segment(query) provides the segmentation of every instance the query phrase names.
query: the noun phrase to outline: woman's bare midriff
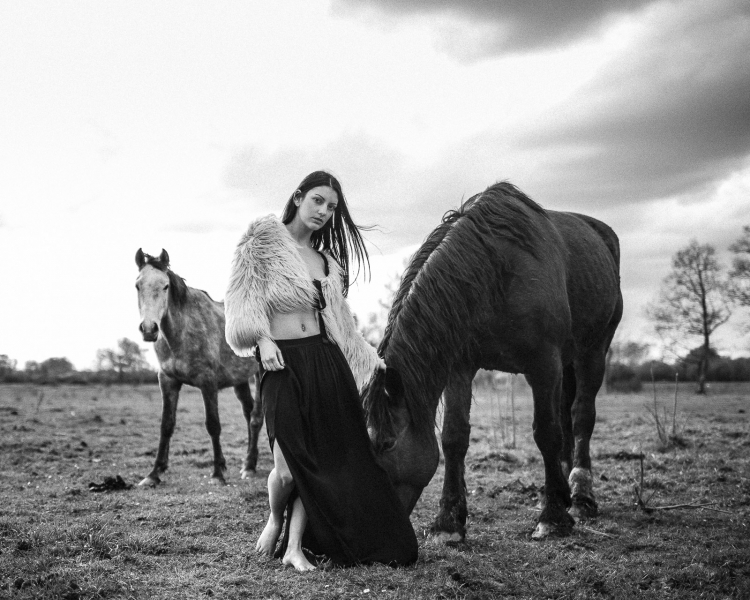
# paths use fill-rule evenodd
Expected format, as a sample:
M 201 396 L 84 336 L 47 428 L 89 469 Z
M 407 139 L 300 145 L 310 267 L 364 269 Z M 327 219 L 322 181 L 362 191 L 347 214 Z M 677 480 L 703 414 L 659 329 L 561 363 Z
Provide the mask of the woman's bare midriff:
M 270 332 L 273 339 L 295 339 L 307 337 L 319 334 L 320 332 L 316 312 L 312 310 L 289 313 L 277 313 L 271 318 L 270 327 Z

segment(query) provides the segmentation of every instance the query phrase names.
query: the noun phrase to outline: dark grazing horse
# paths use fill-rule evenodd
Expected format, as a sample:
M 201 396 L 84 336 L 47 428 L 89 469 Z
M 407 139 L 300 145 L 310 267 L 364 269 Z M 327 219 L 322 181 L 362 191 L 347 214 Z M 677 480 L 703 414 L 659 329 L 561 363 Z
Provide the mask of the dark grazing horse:
M 541 514 L 532 537 L 539 539 L 553 533 L 567 533 L 575 521 L 566 509 L 579 516 L 594 515 L 597 509 L 592 482 L 589 443 L 595 423 L 595 398 L 604 377 L 606 353 L 623 312 L 619 275 L 619 243 L 616 235 L 606 224 L 587 216 L 566 212 L 546 211 L 508 182 L 493 185 L 447 214 L 411 259 L 396 294 L 379 351 L 389 368 L 375 373 L 362 394 L 374 447 L 410 513 L 437 468 L 439 455 L 434 428 L 439 397 L 444 393 L 444 418 L 441 441 L 445 459 L 445 475 L 440 508 L 432 529 L 442 540 L 463 541 L 467 514 L 464 466 L 470 431 L 471 382 L 479 368 L 524 374 L 533 391 L 534 414 L 533 437 L 543 457 L 545 477 Z
M 140 328 L 144 341 L 153 342 L 160 368 L 158 378 L 163 400 L 160 440 L 154 468 L 138 485 L 155 486 L 168 467 L 168 457 L 170 441 L 174 431 L 179 393 L 184 383 L 201 389 L 205 410 L 206 428 L 212 440 L 214 463 L 213 479 L 225 483 L 226 463 L 220 444 L 221 429 L 218 406 L 218 391 L 232 385 L 241 404 L 248 427 L 248 448 L 241 472 L 242 479 L 255 470 L 258 453 L 257 446 L 259 432 L 263 419 L 260 397 L 257 393 L 255 403 L 248 382 L 257 372 L 257 365 L 254 359 L 237 357 L 225 341 L 225 329 L 224 303 L 213 301 L 207 293 L 190 287 L 170 269 L 168 253 L 163 249 L 158 258 L 145 254 L 139 249 L 136 254 L 136 263 L 139 269 L 136 284 L 141 321 Z

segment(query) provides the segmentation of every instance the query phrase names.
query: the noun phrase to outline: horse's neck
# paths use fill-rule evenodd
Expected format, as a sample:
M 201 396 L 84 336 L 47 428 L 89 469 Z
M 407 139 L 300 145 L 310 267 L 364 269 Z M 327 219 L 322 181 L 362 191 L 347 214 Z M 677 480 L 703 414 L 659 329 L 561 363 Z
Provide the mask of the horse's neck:
M 160 325 L 160 329 L 162 336 L 173 353 L 180 347 L 180 337 L 182 329 L 182 317 L 179 311 L 170 306 L 162 318 Z
M 216 319 L 217 303 L 210 299 L 205 292 L 188 287 L 184 303 L 180 307 L 170 304 L 162 320 L 162 325 L 165 337 L 173 353 L 181 351 L 191 351 L 204 345 L 207 338 L 212 338 L 219 333 L 216 326 L 221 326 L 220 336 L 224 336 L 223 327 Z
M 160 324 L 164 338 L 173 354 L 179 353 L 189 332 L 188 323 L 188 314 L 191 308 L 192 301 L 190 288 L 187 289 L 187 297 L 185 302 L 180 308 L 170 302 Z
M 407 394 L 412 396 L 411 401 L 406 402 L 410 408 L 410 412 L 419 411 L 426 415 L 429 420 L 434 421 L 441 396 L 449 378 L 440 371 L 436 372 L 431 369 L 431 365 L 435 362 L 433 358 L 424 356 L 419 357 L 423 360 L 415 360 L 407 354 L 402 354 L 406 359 L 398 370 L 402 373 L 410 372 L 403 382 Z M 410 363 L 407 369 L 406 362 Z

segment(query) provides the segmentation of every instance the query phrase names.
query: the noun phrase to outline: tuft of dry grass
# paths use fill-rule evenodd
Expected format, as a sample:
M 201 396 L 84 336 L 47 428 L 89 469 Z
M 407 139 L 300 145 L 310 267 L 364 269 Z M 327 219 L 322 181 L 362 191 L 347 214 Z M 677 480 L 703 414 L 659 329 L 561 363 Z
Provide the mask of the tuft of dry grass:
M 295 598 L 464 598 L 750 598 L 750 420 L 750 384 L 712 388 L 709 397 L 696 398 L 680 383 L 680 412 L 691 424 L 681 432 L 688 445 L 661 450 L 643 406 L 649 395 L 601 395 L 592 449 L 600 516 L 577 526 L 569 537 L 536 542 L 531 539 L 544 467 L 531 435 L 531 398 L 522 377 L 515 387 L 516 448 L 505 448 L 491 428 L 499 412 L 488 391 L 477 389 L 472 410 L 472 441 L 466 460 L 469 515 L 467 543 L 448 547 L 425 535 L 437 510 L 443 478 L 441 467 L 411 516 L 420 540 L 420 558 L 415 566 L 400 570 L 378 565 L 348 569 L 328 568 L 303 576 L 282 568 L 280 563 L 256 558 L 253 549 L 267 512 L 266 479 L 272 461 L 263 437 L 258 475 L 245 481 L 238 478 L 246 444 L 246 429 L 239 405 L 229 390 L 221 394 L 222 441 L 230 472 L 227 487 L 210 484 L 210 443 L 203 424 L 203 409 L 198 390 L 186 389 L 182 395 L 169 468 L 158 488 L 91 493 L 87 484 L 119 474 L 129 483 L 137 482 L 149 471 L 158 439 L 160 400 L 158 388 L 103 388 L 0 386 L 0 598 Z M 650 507 L 666 510 L 640 511 L 633 499 L 633 481 L 639 482 Z M 656 384 L 659 398 L 672 398 L 673 386 Z M 642 475 L 637 457 L 643 454 Z
M 669 417 L 666 406 L 662 405 L 660 415 L 659 404 L 657 398 L 657 387 L 653 377 L 653 368 L 651 372 L 652 378 L 652 385 L 653 391 L 652 404 L 644 404 L 646 410 L 650 416 L 655 427 L 657 439 L 659 444 L 658 449 L 661 451 L 666 451 L 676 447 L 685 447 L 687 443 L 682 434 L 687 422 L 678 427 L 678 392 L 679 388 L 677 374 L 675 378 L 673 400 L 673 405 L 671 417 L 671 429 L 669 426 Z

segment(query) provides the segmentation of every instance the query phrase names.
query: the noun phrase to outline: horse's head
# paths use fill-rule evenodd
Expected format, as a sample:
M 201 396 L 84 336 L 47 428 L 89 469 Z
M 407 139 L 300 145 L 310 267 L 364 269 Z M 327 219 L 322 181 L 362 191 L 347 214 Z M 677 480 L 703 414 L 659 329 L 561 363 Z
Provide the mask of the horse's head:
M 139 328 L 145 342 L 155 342 L 159 333 L 159 324 L 167 311 L 169 299 L 170 278 L 168 274 L 169 256 L 164 249 L 157 258 L 144 253 L 140 248 L 136 254 L 136 263 L 139 269 L 139 273 L 135 284 L 138 295 L 138 303 L 141 320 Z
M 379 462 L 387 471 L 401 501 L 410 515 L 422 492 L 436 471 L 439 460 L 439 453 L 433 429 L 426 431 L 415 423 L 405 400 L 405 390 L 400 374 L 395 368 L 389 367 L 385 371 L 377 370 L 363 391 L 363 401 L 368 417 L 368 429 Z

